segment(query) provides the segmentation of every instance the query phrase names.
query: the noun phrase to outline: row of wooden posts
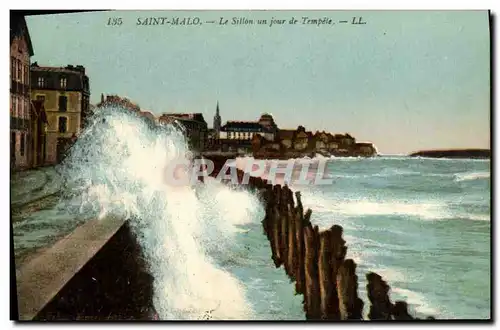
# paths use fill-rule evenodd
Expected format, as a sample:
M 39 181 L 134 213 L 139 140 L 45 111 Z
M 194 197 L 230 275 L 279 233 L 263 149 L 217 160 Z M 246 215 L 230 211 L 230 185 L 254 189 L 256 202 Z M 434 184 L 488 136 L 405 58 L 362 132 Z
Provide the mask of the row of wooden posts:
M 262 221 L 264 232 L 270 242 L 272 258 L 276 267 L 283 267 L 291 280 L 295 282 L 295 292 L 304 296 L 303 302 L 306 319 L 311 320 L 362 320 L 364 303 L 358 296 L 358 278 L 356 274 L 356 263 L 351 259 L 346 259 L 347 246 L 342 236 L 343 230 L 342 226 L 334 225 L 329 229 L 320 232 L 318 227 L 310 222 L 312 212 L 309 208 L 304 212 L 300 192 L 293 193 L 288 186 L 274 185 L 259 177 L 249 177 L 249 188 L 259 192 L 265 207 L 265 217 Z M 392 303 L 389 297 L 390 286 L 375 272 L 366 273 L 368 299 L 370 303 L 369 311 L 367 316 L 368 320 L 419 320 L 408 313 L 408 304 L 402 300 Z M 215 161 L 214 177 L 222 169 L 223 161 Z M 241 183 L 244 173 L 238 169 L 238 178 Z

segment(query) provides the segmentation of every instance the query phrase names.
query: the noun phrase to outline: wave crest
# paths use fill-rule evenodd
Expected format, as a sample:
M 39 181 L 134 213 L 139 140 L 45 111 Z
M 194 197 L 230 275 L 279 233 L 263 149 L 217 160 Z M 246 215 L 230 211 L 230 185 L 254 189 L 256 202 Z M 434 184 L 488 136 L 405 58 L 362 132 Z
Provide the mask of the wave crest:
M 171 125 L 156 127 L 149 124 L 141 118 L 120 108 L 99 108 L 90 120 L 90 125 L 73 146 L 59 170 L 66 179 L 66 186 L 77 213 L 91 213 L 104 219 L 108 214 L 129 218 L 132 230 L 136 233 L 154 281 L 154 306 L 160 319 L 251 319 L 253 311 L 246 299 L 243 287 L 239 280 L 217 265 L 216 256 L 230 244 L 234 244 L 237 224 L 252 221 L 258 201 L 246 191 L 235 194 L 222 184 L 209 180 L 204 184 L 177 187 L 166 184 L 162 179 L 166 165 L 179 158 L 191 158 L 190 152 L 182 132 L 178 128 Z

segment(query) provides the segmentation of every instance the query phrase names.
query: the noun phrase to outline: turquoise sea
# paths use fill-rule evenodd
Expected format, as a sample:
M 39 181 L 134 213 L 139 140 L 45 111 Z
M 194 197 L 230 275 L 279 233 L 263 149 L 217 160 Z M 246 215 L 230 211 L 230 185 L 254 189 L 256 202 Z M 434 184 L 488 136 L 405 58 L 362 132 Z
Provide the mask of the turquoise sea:
M 365 274 L 372 271 L 382 276 L 391 287 L 391 300 L 401 299 L 407 301 L 413 314 L 422 317 L 432 315 L 440 319 L 488 319 L 490 315 L 491 232 L 490 225 L 490 160 L 461 160 L 397 157 L 388 156 L 368 159 L 348 158 L 329 159 L 325 177 L 333 179 L 333 185 L 303 185 L 291 188 L 302 192 L 302 203 L 313 210 L 311 221 L 322 229 L 326 229 L 336 223 L 344 228 L 344 237 L 348 247 L 347 258 L 352 258 L 358 264 L 357 273 L 360 284 L 358 293 L 365 302 L 365 313 L 368 307 Z M 258 266 L 238 269 L 241 274 L 252 273 L 249 283 L 256 301 L 269 301 L 270 297 L 261 293 L 271 280 L 282 284 L 272 286 L 282 296 L 269 305 L 260 303 L 256 304 L 262 314 L 270 318 L 280 318 L 286 315 L 291 318 L 301 318 L 300 299 L 292 296 L 293 288 L 283 276 L 284 271 L 280 269 L 276 272 L 270 271 L 264 276 L 258 276 Z M 255 247 L 262 267 L 268 262 L 269 250 L 266 244 L 261 243 L 259 224 L 251 224 L 253 235 L 248 244 Z M 289 306 L 283 309 L 282 304 Z

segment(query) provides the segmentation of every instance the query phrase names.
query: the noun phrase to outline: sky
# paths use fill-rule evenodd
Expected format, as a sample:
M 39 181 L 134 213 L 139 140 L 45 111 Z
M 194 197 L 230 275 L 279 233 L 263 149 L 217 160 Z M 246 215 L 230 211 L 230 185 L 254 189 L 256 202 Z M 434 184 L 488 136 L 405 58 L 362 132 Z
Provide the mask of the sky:
M 488 11 L 175 11 L 116 11 L 35 16 L 26 18 L 34 50 L 32 61 L 44 66 L 84 65 L 90 80 L 91 104 L 99 103 L 101 93 L 125 96 L 156 115 L 166 112 L 201 112 L 211 128 L 218 100 L 222 120 L 257 120 L 262 113 L 271 113 L 279 128 L 295 128 L 301 124 L 308 130 L 352 134 L 357 140 L 374 142 L 380 153 L 403 154 L 425 149 L 464 148 L 490 148 L 490 43 Z M 149 17 L 165 17 L 170 21 L 175 17 L 199 17 L 202 25 L 136 25 Z M 285 19 L 287 24 L 231 25 L 233 17 L 257 20 Z M 303 17 L 332 19 L 334 25 L 303 24 Z M 109 18 L 121 18 L 122 25 L 107 26 Z M 351 25 L 353 17 L 362 17 L 363 25 Z M 227 25 L 219 25 L 221 18 L 229 20 Z M 298 20 L 297 24 L 288 24 L 291 18 Z

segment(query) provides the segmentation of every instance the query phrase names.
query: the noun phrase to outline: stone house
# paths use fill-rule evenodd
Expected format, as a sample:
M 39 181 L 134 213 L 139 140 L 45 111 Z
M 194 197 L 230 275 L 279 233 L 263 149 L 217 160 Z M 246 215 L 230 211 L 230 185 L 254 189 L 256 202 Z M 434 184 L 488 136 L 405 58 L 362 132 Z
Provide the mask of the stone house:
M 173 122 L 176 122 L 182 125 L 185 130 L 185 135 L 190 148 L 195 151 L 203 151 L 207 142 L 207 133 L 208 129 L 207 124 L 203 117 L 202 113 L 163 113 L 158 119 L 158 123 L 163 124 L 169 124 Z
M 312 136 L 312 132 L 306 132 L 305 130 L 301 130 L 296 132 L 293 145 L 293 149 L 296 151 L 303 151 L 307 150 L 310 145 L 310 140 Z
M 44 67 L 40 66 L 35 62 L 31 67 L 31 99 L 43 102 L 48 123 L 46 141 L 46 158 L 43 163 L 50 164 L 59 163 L 63 158 L 66 151 L 80 133 L 84 125 L 86 117 L 90 110 L 89 102 L 90 94 L 89 80 L 85 73 L 85 68 L 79 65 L 75 66 L 69 65 L 65 67 Z
M 30 84 L 30 68 L 31 58 L 34 54 L 29 32 L 24 16 L 11 12 L 10 29 L 10 102 L 10 164 L 11 170 L 17 170 L 31 167 L 33 158 L 31 151 L 32 136 L 30 120 L 31 109 Z
M 377 152 L 373 144 L 374 143 L 366 142 L 359 142 L 354 145 L 354 151 L 357 156 L 366 156 L 368 157 L 373 156 L 377 154 Z
M 278 139 L 277 140 L 282 144 L 283 148 L 287 149 L 291 149 L 293 146 L 293 142 L 295 135 L 296 130 L 284 129 L 280 129 L 277 134 Z

